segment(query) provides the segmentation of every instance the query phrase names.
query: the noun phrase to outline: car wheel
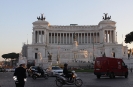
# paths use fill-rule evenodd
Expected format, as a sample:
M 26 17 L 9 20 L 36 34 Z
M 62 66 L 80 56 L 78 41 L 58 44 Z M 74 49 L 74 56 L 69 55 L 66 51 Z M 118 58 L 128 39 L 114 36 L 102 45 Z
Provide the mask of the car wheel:
M 111 78 L 111 79 L 115 77 L 114 73 L 110 73 L 109 77 Z
M 54 76 L 54 73 L 52 71 L 51 76 Z
M 126 72 L 125 74 L 125 78 L 128 78 L 128 73 Z
M 37 77 L 36 76 L 36 75 L 33 75 L 32 77 L 35 81 Z
M 46 79 L 50 78 L 49 77 L 48 74 L 44 75 L 45 80 Z
M 30 78 L 30 76 L 29 71 L 28 73 L 27 73 Z
M 101 75 L 97 75 L 97 79 L 100 79 Z

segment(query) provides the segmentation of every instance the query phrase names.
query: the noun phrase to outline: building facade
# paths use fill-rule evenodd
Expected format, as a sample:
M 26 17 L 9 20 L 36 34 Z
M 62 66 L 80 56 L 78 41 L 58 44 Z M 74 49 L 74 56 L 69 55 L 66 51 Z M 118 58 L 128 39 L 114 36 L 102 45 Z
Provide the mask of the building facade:
M 36 64 L 47 62 L 50 60 L 53 63 L 57 63 L 55 62 L 61 63 L 68 62 L 72 63 L 73 62 L 92 62 L 94 61 L 96 57 L 107 56 L 107 57 L 122 58 L 126 58 L 128 57 L 127 53 L 128 49 L 127 46 L 123 46 L 122 44 L 118 44 L 117 42 L 116 23 L 116 22 L 111 20 L 111 17 L 107 16 L 107 14 L 105 14 L 102 21 L 101 21 L 96 25 L 80 25 L 76 24 L 64 25 L 51 25 L 44 19 L 46 18 L 42 15 L 36 18 L 39 19 L 31 24 L 33 24 L 32 40 L 32 44 L 28 44 L 23 46 L 22 54 L 23 52 L 27 52 L 25 53 L 24 53 L 27 60 L 35 61 Z M 51 59 L 48 58 L 49 55 L 51 55 Z

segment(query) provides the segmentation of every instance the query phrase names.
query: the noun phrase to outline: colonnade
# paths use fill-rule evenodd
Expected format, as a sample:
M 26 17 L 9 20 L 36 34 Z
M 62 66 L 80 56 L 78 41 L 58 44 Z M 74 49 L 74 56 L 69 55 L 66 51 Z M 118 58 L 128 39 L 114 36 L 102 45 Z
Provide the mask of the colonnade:
M 72 44 L 73 42 L 73 33 L 56 33 L 52 32 L 54 33 L 50 32 L 49 35 L 49 43 L 52 44 Z M 77 36 L 76 40 L 78 41 L 78 44 L 82 44 L 95 43 L 99 43 L 100 41 L 100 37 L 99 32 L 85 33 L 86 32 L 82 33 L 76 33 Z
M 59 32 L 61 33 L 57 32 L 58 33 L 54 32 L 49 32 L 48 36 L 47 40 L 48 38 L 47 42 L 48 40 L 50 44 L 72 44 L 73 42 L 73 34 L 75 33 L 69 33 Z M 89 44 L 96 43 L 100 43 L 100 36 L 99 32 L 86 32 L 88 33 L 84 32 L 80 32 L 82 33 L 76 33 L 77 37 L 76 39 L 78 42 L 78 44 L 87 44 L 91 43 Z M 46 41 L 46 36 L 44 32 L 46 31 L 40 30 L 35 30 L 37 31 L 33 31 L 33 42 L 36 43 L 42 43 L 46 42 L 45 39 Z M 114 43 L 115 41 L 115 31 L 113 30 L 105 30 L 104 33 L 104 37 L 103 35 L 104 39 L 104 42 L 107 43 Z
M 104 35 L 105 39 L 104 42 L 107 43 L 114 43 L 115 41 L 115 31 L 113 30 L 105 30 Z
M 44 43 L 45 41 L 45 39 L 44 36 L 45 38 L 44 31 L 42 31 L 38 30 L 39 31 L 35 30 L 37 31 L 34 31 L 33 35 L 34 43 Z

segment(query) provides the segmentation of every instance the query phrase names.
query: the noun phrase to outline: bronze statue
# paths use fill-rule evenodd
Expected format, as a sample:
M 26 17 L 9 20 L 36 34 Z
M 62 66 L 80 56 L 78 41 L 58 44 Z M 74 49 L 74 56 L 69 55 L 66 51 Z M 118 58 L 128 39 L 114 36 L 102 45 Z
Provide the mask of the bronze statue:
M 103 20 L 110 20 L 111 18 L 111 16 L 108 16 L 107 18 L 107 14 L 109 13 L 104 13 L 105 15 L 105 17 L 103 17 Z
M 75 32 L 74 31 L 73 38 L 75 42 L 77 37 L 77 36 Z
M 40 18 L 40 16 L 36 18 L 39 20 L 45 20 L 45 16 L 44 18 L 42 13 Z

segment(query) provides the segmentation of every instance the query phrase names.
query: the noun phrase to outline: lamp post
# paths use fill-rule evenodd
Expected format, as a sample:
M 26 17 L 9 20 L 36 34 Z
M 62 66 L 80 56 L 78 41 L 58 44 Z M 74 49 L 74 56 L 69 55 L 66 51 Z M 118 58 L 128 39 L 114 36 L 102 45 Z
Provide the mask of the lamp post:
M 57 58 L 57 64 L 59 65 L 60 58 L 59 51 L 60 47 L 59 46 L 59 38 L 58 40 L 58 47 Z
M 131 50 L 128 50 L 128 60 L 130 57 Z
M 95 61 L 94 54 L 94 44 L 95 38 L 93 38 L 93 61 Z
M 60 57 L 59 52 L 59 48 L 58 46 L 57 58 L 57 63 L 59 66 Z

